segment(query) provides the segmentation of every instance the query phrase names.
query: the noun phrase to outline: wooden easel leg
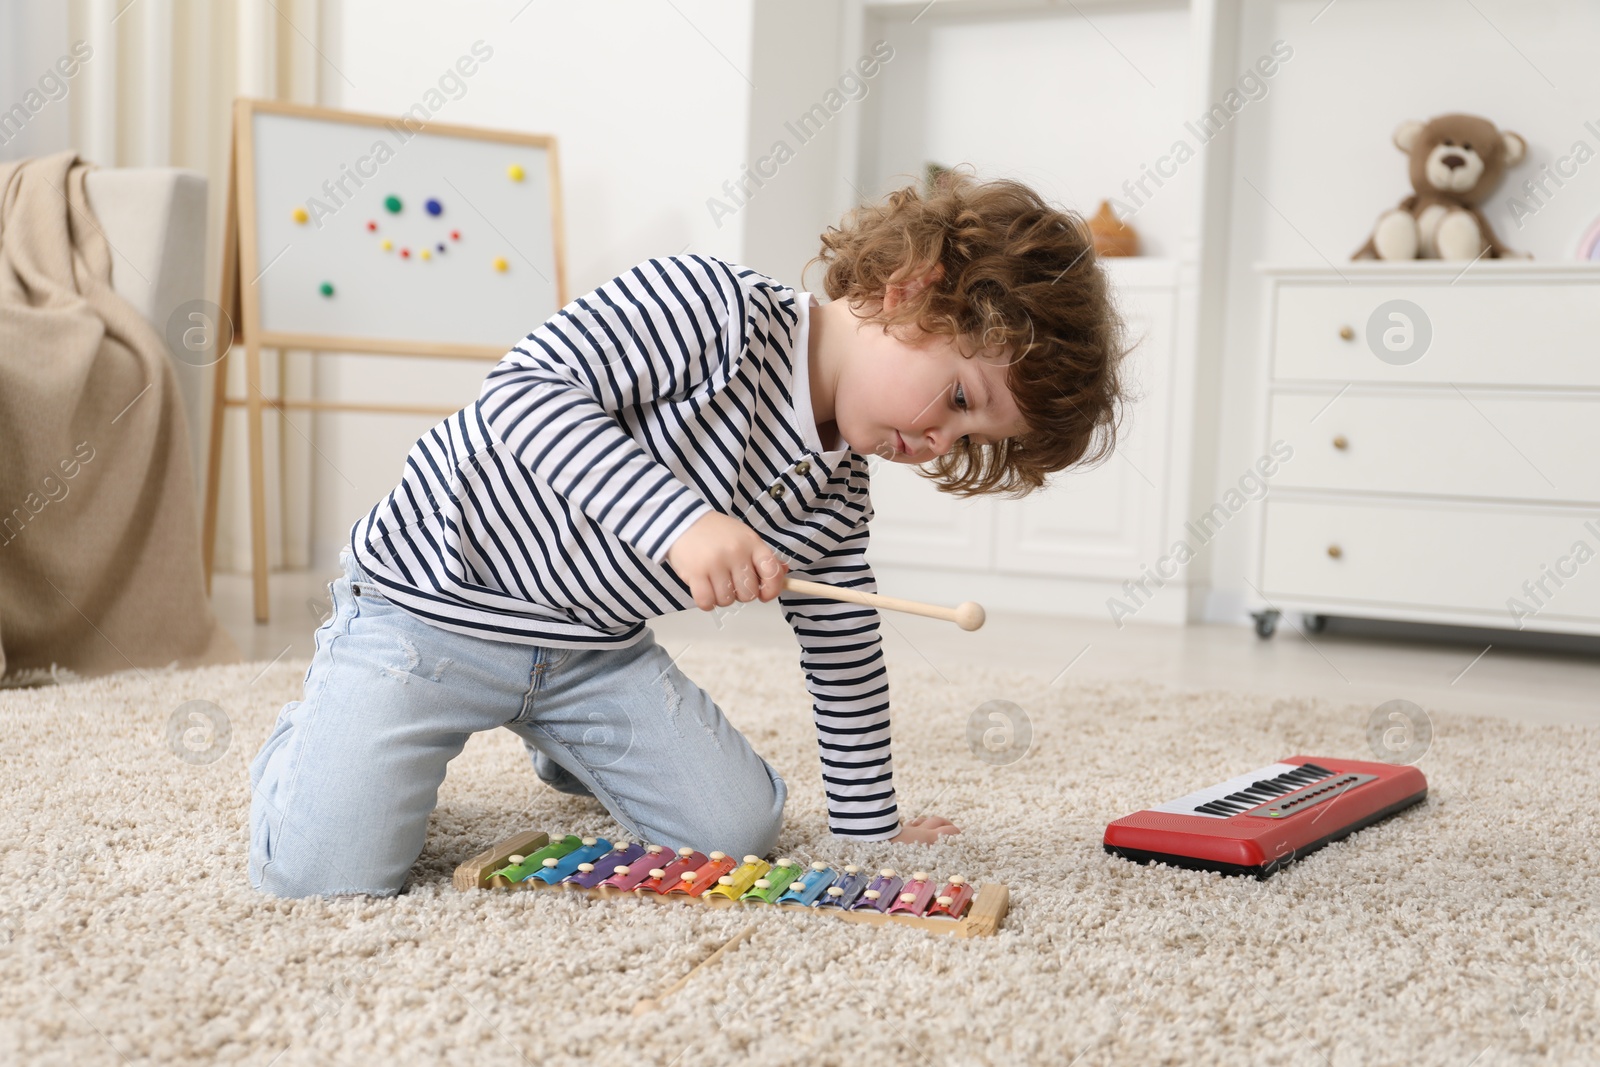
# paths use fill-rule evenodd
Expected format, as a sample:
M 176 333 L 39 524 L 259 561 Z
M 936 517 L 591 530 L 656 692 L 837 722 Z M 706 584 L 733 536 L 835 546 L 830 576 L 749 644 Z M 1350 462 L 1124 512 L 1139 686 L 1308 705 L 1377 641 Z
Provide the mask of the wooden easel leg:
M 217 358 L 213 366 L 213 395 L 202 544 L 207 596 L 211 594 L 214 569 L 218 511 L 220 504 L 220 480 L 227 406 L 228 361 L 236 331 L 241 323 L 238 261 L 237 152 L 237 122 L 231 128 L 225 208 L 223 255 L 219 288 L 219 320 L 212 324 L 212 335 L 217 346 Z
M 213 400 L 209 433 L 209 453 L 207 466 L 203 520 L 202 546 L 207 596 L 211 594 L 214 569 L 220 485 L 220 467 L 222 458 L 226 408 L 227 374 L 228 362 L 224 354 L 213 366 Z
M 254 614 L 258 624 L 269 621 L 268 565 L 264 457 L 263 410 L 261 386 L 261 356 L 259 342 L 247 337 L 246 342 L 247 412 L 249 455 L 250 507 Z

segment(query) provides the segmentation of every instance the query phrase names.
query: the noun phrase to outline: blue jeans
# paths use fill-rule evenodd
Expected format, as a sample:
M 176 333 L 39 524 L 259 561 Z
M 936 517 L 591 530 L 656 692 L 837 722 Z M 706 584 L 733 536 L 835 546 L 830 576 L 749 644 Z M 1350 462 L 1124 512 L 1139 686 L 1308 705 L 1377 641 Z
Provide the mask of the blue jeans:
M 629 648 L 572 650 L 492 641 L 436 628 L 386 601 L 346 548 L 341 557 L 346 572 L 331 584 L 334 615 L 318 629 L 302 699 L 287 703 L 251 768 L 249 876 L 254 887 L 279 896 L 397 893 L 419 854 L 447 765 L 474 732 L 505 726 L 523 739 L 541 778 L 562 791 L 594 795 L 634 841 L 739 854 L 767 854 L 777 842 L 786 795 L 785 782 L 728 721 L 711 698 L 681 672 L 650 634 Z

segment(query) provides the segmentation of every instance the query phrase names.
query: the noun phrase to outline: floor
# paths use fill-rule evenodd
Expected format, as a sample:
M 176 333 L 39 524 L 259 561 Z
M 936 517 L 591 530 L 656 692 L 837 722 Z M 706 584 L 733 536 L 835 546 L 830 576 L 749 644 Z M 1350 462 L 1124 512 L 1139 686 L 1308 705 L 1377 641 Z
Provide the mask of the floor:
M 1334 619 L 1324 633 L 1308 636 L 1295 620 L 1285 620 L 1274 639 L 1262 641 L 1249 628 L 1215 625 L 1181 627 L 1130 624 L 1119 630 L 1106 621 L 994 612 L 981 630 L 968 634 L 945 622 L 885 612 L 885 651 L 891 665 L 899 658 L 954 670 L 965 664 L 1011 666 L 1061 677 L 1158 680 L 1189 690 L 1219 689 L 1322 698 L 1341 704 L 1409 700 L 1424 707 L 1541 723 L 1600 723 L 1600 643 L 1585 639 L 1551 640 L 1493 631 L 1421 632 Z M 280 572 L 271 578 L 271 622 L 253 623 L 248 575 L 218 573 L 213 584 L 217 611 L 249 660 L 309 659 L 314 629 L 329 610 L 326 586 L 336 572 Z M 658 641 L 676 656 L 693 644 L 703 649 L 725 643 L 797 649 L 776 604 L 754 603 L 724 615 L 688 611 L 652 623 Z
M 853 841 L 829 834 L 815 732 L 802 704 L 793 652 L 708 645 L 680 661 L 727 706 L 788 784 L 780 839 L 771 856 L 1007 886 L 1010 905 L 997 935 L 963 940 L 899 926 L 869 929 L 820 914 L 594 897 L 562 890 L 466 892 L 452 888 L 452 870 L 496 841 L 530 830 L 617 838 L 618 826 L 603 806 L 538 784 L 519 739 L 504 729 L 479 732 L 451 762 L 407 893 L 385 901 L 353 896 L 274 902 L 247 880 L 248 772 L 282 705 L 300 695 L 300 661 L 119 674 L 0 695 L 0 1063 L 288 1067 L 465 1062 L 475 1067 L 905 1064 L 920 1067 L 1050 1064 L 1526 1067 L 1597 1063 L 1595 870 L 1600 868 L 1600 730 L 1431 713 L 1442 731 L 1425 755 L 1428 801 L 1259 882 L 1127 862 L 1102 850 L 1109 821 L 1293 752 L 1361 755 L 1353 707 L 1244 692 L 1187 693 L 1135 679 L 1079 681 L 1099 643 L 1058 683 L 955 662 L 896 664 L 895 798 L 905 812 L 950 816 L 963 831 L 936 846 Z M 1026 749 L 973 733 L 973 712 L 997 692 L 1024 699 L 1035 723 Z M 713 826 L 727 790 L 699 774 L 674 822 Z M 388 785 L 355 767 L 344 784 L 369 800 Z M 1150 637 L 1116 657 L 1128 671 L 1155 660 Z M 335 871 L 359 861 L 359 842 L 346 836 L 327 859 Z M 1332 804 L 1299 817 L 1314 825 L 1344 809 Z M 285 818 L 275 834 L 280 846 L 304 825 Z M 1456 682 L 1465 692 L 1498 648 Z M 1213 649 L 1242 648 L 1218 633 Z M 1063 632 L 1034 625 L 1040 641 Z

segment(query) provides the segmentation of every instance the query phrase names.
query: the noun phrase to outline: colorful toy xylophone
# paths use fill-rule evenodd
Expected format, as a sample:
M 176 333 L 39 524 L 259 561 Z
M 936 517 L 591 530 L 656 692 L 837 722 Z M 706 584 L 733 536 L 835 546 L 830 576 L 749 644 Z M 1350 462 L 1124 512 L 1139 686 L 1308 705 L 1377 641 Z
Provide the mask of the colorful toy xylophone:
M 1295 755 L 1110 823 L 1104 837 L 1104 850 L 1139 862 L 1153 860 L 1176 866 L 1235 874 L 1252 874 L 1264 879 L 1287 864 L 1423 800 L 1427 794 L 1427 780 L 1415 766 Z
M 692 849 L 671 850 L 660 846 L 569 835 L 553 840 L 544 832 L 529 831 L 507 838 L 457 867 L 453 880 L 456 888 L 563 889 L 602 897 L 627 896 L 664 902 L 698 902 L 717 907 L 748 905 L 802 910 L 871 924 L 898 923 L 959 937 L 994 935 L 1008 909 L 1009 893 L 1005 884 L 991 883 L 975 888 L 958 874 L 940 882 L 919 870 L 906 880 L 890 867 L 872 873 L 851 865 L 833 866 L 820 861 L 806 865 L 783 857 L 772 863 L 751 855 L 737 861 L 720 851 L 704 854 Z

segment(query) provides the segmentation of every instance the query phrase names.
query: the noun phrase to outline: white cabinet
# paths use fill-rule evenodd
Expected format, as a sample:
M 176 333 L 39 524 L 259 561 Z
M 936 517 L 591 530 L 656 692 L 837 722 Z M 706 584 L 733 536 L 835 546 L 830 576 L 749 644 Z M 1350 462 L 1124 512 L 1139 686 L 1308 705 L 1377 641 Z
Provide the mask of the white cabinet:
M 1258 518 L 1254 578 L 1262 612 L 1282 611 L 1600 634 L 1600 268 L 1588 264 L 1480 263 L 1349 264 L 1335 270 L 1262 268 L 1266 285 L 1261 442 L 1283 441 L 1292 449 Z
M 1130 393 L 1143 399 L 1128 408 L 1117 453 L 1102 465 L 1062 475 L 1058 485 L 1019 501 L 995 500 L 996 543 L 995 568 L 1004 573 L 1122 580 L 1159 555 L 1160 487 L 1165 482 L 1167 463 L 1165 435 L 1171 409 L 1170 378 L 1173 352 L 1172 291 L 1153 270 L 1140 279 L 1137 264 L 1131 269 L 1115 260 L 1104 260 L 1116 281 L 1129 339 L 1143 339 L 1124 365 Z
M 908 597 L 938 601 L 978 600 L 991 608 L 1058 614 L 1109 616 L 1107 601 L 1164 553 L 1186 497 L 1191 374 L 1177 335 L 1178 271 L 1174 261 L 1134 257 L 1103 259 L 1134 347 L 1123 366 L 1136 402 L 1128 407 L 1116 454 L 1094 468 L 1059 473 L 1048 487 L 1020 500 L 992 497 L 962 499 L 939 493 L 909 465 L 876 464 L 871 489 L 875 512 L 869 555 L 882 587 Z M 1139 619 L 1183 623 L 1187 612 L 1187 585 L 1181 576 L 1140 597 Z

